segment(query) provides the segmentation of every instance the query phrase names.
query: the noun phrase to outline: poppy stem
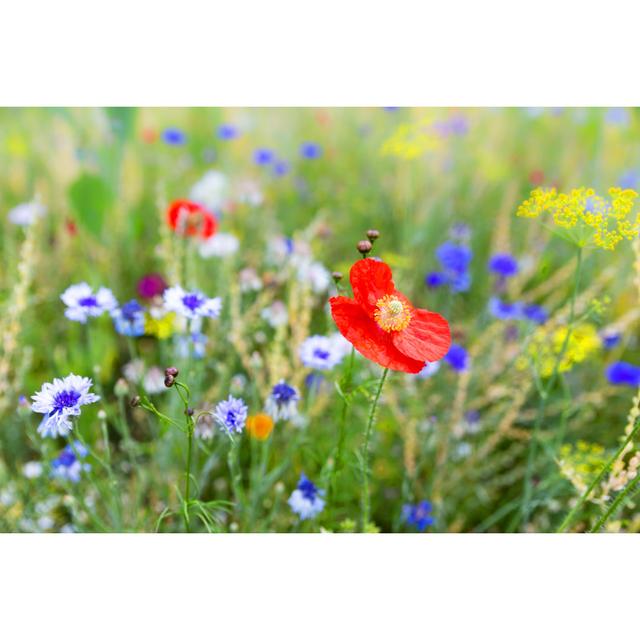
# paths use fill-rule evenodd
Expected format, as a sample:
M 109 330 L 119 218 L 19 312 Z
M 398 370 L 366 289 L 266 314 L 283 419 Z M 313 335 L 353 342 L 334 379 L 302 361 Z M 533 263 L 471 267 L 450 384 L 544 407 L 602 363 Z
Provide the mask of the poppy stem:
M 377 412 L 377 407 L 381 394 L 389 369 L 385 368 L 380 379 L 373 402 L 370 407 L 367 424 L 364 433 L 364 437 L 360 460 L 361 462 L 361 471 L 363 487 L 362 494 L 362 516 L 361 531 L 365 532 L 368 526 L 370 513 L 369 464 L 369 444 L 372 430 L 375 420 Z

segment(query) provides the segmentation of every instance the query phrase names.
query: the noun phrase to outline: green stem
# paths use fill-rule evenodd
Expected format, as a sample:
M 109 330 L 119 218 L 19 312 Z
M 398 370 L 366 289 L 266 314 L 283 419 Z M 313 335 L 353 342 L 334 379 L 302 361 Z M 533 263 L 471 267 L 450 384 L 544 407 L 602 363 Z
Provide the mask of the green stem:
M 331 504 L 331 497 L 336 491 L 336 484 L 338 475 L 343 468 L 344 450 L 347 430 L 346 426 L 349 407 L 350 403 L 344 394 L 349 391 L 352 383 L 355 349 L 352 347 L 347 368 L 341 386 L 342 398 L 343 402 L 339 426 L 338 442 L 337 443 L 335 457 L 333 461 L 333 465 L 330 471 L 329 480 L 327 484 L 327 503 Z
M 184 512 L 185 526 L 188 533 L 190 530 L 189 516 L 190 494 L 191 474 L 193 439 L 193 433 L 194 429 L 192 417 L 187 415 L 187 434 L 188 440 L 185 485 L 185 499 Z
M 636 476 L 616 497 L 608 509 L 600 518 L 590 531 L 590 533 L 598 532 L 608 520 L 618 509 L 622 503 L 635 488 L 640 480 L 640 476 Z
M 373 402 L 370 407 L 368 419 L 364 433 L 364 437 L 361 455 L 361 471 L 363 487 L 362 494 L 362 516 L 361 531 L 365 532 L 369 522 L 370 512 L 369 466 L 369 444 L 373 425 L 376 417 L 377 407 L 381 394 L 389 369 L 385 368 L 380 379 Z
M 569 527 L 595 487 L 600 484 L 606 474 L 609 472 L 613 465 L 623 452 L 629 443 L 635 436 L 640 428 L 640 421 L 637 421 L 633 429 L 625 439 L 620 446 L 603 467 L 601 471 L 591 483 L 582 495 L 576 504 L 565 518 L 558 529 L 558 533 L 563 532 Z
M 533 472 L 540 429 L 545 416 L 545 413 L 551 390 L 555 382 L 572 333 L 575 316 L 575 304 L 579 288 L 582 265 L 582 247 L 578 247 L 577 256 L 577 261 L 574 279 L 574 285 L 570 301 L 570 309 L 567 327 L 567 332 L 561 348 L 555 360 L 553 371 L 547 382 L 540 391 L 540 399 L 537 414 L 529 444 L 523 490 L 523 497 L 521 511 L 521 520 L 524 527 L 528 524 L 531 513 L 531 503 L 533 492 Z

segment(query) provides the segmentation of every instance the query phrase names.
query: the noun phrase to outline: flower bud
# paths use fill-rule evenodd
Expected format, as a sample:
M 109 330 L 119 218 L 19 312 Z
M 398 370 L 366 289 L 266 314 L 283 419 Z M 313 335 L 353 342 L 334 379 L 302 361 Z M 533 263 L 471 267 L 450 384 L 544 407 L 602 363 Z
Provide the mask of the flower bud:
M 379 230 L 373 229 L 369 229 L 366 234 L 369 240 L 373 243 L 379 238 L 380 234 Z
M 193 416 L 195 412 L 194 413 L 194 409 L 189 407 L 185 411 L 185 415 L 189 416 Z
M 342 280 L 343 276 L 343 274 L 339 272 L 335 271 L 333 272 L 332 273 L 332 277 L 334 281 L 336 284 Z
M 372 249 L 372 245 L 370 241 L 366 240 L 361 240 L 363 241 L 359 241 L 357 245 L 357 249 L 361 254 L 363 258 L 367 256 L 367 255 Z
M 178 377 L 179 373 L 179 370 L 175 367 L 167 367 L 165 370 L 165 376 L 170 376 L 174 378 Z
M 140 406 L 141 402 L 141 399 L 139 395 L 135 395 L 130 401 L 130 405 L 131 407 L 135 407 Z
M 164 379 L 164 383 L 165 387 L 169 388 L 173 386 L 175 382 L 174 376 L 167 374 Z

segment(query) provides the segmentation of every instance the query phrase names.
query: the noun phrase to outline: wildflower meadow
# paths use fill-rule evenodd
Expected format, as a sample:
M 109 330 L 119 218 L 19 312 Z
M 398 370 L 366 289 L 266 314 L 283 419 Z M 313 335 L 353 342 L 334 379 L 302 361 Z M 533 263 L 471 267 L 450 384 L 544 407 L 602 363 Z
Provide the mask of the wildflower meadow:
M 628 108 L 3 108 L 0 115 L 0 532 L 386 533 L 499 532 L 635 532 L 640 530 L 640 342 L 640 110 Z

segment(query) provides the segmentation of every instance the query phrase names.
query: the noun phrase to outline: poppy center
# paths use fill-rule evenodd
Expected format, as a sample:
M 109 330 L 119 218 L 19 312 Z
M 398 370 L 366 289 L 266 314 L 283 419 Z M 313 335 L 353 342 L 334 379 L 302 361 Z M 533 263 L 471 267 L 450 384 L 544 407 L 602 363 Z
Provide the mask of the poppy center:
M 407 327 L 411 319 L 411 312 L 407 304 L 395 296 L 386 295 L 377 301 L 374 313 L 374 319 L 383 330 L 387 332 L 404 330 Z

